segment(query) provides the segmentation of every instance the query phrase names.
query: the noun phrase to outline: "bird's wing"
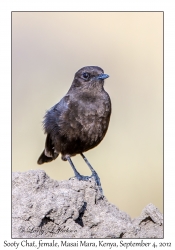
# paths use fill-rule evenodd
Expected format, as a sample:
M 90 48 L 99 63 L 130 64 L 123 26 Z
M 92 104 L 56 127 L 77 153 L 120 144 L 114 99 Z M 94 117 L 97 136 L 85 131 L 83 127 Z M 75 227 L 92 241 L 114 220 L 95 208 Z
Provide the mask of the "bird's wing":
M 44 154 L 48 157 L 52 157 L 54 160 L 58 155 L 59 154 L 58 147 L 59 143 L 60 129 L 61 117 L 67 110 L 68 109 L 69 97 L 67 94 L 66 96 L 62 98 L 60 102 L 55 105 L 45 113 L 43 124 L 44 130 L 47 135 L 45 143 L 45 147 Z M 55 150 L 55 142 L 57 145 L 57 150 Z
M 43 125 L 45 133 L 47 134 L 54 133 L 55 129 L 57 132 L 59 129 L 59 125 L 61 118 L 62 115 L 68 110 L 69 96 L 67 95 L 60 100 L 60 102 L 55 105 L 50 109 L 47 111 L 44 117 Z

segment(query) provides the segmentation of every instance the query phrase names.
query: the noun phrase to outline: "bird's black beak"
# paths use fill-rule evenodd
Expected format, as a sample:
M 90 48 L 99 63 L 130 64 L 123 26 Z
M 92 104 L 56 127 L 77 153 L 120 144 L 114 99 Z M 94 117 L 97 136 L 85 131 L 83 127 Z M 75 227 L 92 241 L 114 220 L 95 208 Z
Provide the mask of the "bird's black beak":
M 109 77 L 109 75 L 105 74 L 101 74 L 99 75 L 98 75 L 97 79 L 105 79 Z

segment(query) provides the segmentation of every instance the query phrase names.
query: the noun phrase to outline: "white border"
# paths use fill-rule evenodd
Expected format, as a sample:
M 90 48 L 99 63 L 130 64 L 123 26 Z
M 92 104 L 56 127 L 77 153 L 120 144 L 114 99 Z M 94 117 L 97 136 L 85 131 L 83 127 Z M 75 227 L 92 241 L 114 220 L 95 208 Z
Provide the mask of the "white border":
M 175 243 L 174 230 L 175 218 L 174 214 L 175 208 L 174 195 L 175 185 L 174 187 L 175 173 L 175 148 L 174 146 L 175 132 L 175 66 L 174 62 L 175 56 L 175 25 L 174 2 L 173 0 L 165 1 L 148 0 L 136 1 L 131 0 L 115 1 L 111 0 L 107 1 L 90 0 L 86 2 L 84 1 L 77 1 L 67 0 L 61 1 L 56 0 L 44 1 L 46 0 L 38 1 L 39 0 L 21 1 L 9 0 L 0 2 L 0 86 L 0 164 L 1 168 L 0 191 L 0 195 L 1 204 L 0 213 L 1 217 L 0 232 L 1 237 L 0 244 L 4 248 L 3 240 L 7 240 L 10 242 L 15 242 L 11 238 L 11 181 L 10 177 L 11 173 L 11 117 L 11 11 L 95 11 L 164 11 L 164 40 L 165 44 L 164 71 L 165 76 L 164 80 L 164 123 L 165 127 L 164 134 L 164 162 L 165 176 L 164 180 L 165 196 L 164 203 L 165 215 L 164 240 L 160 240 L 160 242 L 170 242 Z

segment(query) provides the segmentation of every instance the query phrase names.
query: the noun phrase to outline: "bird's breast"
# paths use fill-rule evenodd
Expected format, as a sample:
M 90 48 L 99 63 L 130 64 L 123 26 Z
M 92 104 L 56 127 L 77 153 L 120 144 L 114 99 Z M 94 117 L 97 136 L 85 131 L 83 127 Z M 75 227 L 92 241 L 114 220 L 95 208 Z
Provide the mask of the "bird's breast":
M 69 125 L 74 134 L 74 137 L 80 139 L 81 141 L 85 141 L 90 140 L 92 144 L 96 141 L 101 141 L 103 138 L 107 130 L 110 118 L 111 108 L 111 106 L 110 99 L 106 98 L 96 97 L 93 101 L 92 98 L 88 98 L 81 100 L 81 98 L 78 99 L 78 101 L 74 100 L 69 107 L 70 113 L 69 111 L 69 116 L 68 120 L 69 122 L 70 120 Z

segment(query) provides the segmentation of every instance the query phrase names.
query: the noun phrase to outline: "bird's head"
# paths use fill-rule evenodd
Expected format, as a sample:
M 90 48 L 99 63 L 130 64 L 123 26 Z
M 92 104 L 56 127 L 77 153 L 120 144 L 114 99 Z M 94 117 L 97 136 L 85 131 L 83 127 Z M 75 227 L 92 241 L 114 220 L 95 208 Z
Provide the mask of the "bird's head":
M 97 66 L 87 66 L 82 68 L 75 73 L 74 80 L 73 80 L 71 88 L 73 88 L 81 91 L 82 90 L 95 91 L 99 91 L 103 89 L 104 81 L 105 79 L 109 77 L 109 75 L 105 74 L 104 73 L 103 69 Z

